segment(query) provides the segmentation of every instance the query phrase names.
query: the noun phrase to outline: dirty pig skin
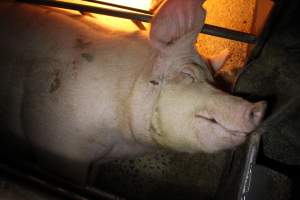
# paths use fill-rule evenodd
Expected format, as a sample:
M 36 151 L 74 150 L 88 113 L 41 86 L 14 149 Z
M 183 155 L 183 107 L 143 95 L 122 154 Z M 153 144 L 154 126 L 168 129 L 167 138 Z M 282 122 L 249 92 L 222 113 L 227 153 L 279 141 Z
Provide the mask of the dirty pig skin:
M 118 30 L 94 22 L 92 17 L 68 14 L 56 9 L 19 3 L 1 3 L 0 8 L 0 67 L 0 106 L 1 127 L 8 130 L 25 143 L 31 146 L 38 162 L 44 166 L 51 166 L 52 170 L 64 175 L 73 174 L 84 177 L 91 163 L 139 155 L 161 147 L 182 152 L 213 152 L 237 146 L 244 142 L 248 135 L 261 123 L 266 107 L 266 102 L 252 103 L 224 92 L 215 87 L 211 72 L 220 69 L 229 52 L 225 50 L 218 55 L 210 58 L 201 57 L 194 48 L 197 34 L 203 25 L 205 13 L 199 0 L 187 0 L 185 5 L 189 10 L 183 9 L 182 1 L 174 0 L 164 4 L 155 15 L 149 32 Z

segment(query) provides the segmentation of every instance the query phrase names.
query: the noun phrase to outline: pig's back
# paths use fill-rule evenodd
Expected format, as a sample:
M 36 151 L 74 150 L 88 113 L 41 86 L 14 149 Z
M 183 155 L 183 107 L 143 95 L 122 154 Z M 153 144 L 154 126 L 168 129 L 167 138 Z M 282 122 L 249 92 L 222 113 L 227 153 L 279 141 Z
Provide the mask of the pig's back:
M 87 97 L 83 100 L 87 105 L 88 99 L 99 98 L 107 100 L 97 105 L 105 105 L 106 108 L 113 103 L 112 97 L 116 97 L 117 101 L 128 96 L 134 82 L 138 75 L 149 59 L 149 47 L 145 35 L 138 31 L 121 29 L 98 24 L 92 18 L 81 16 L 78 12 L 69 13 L 62 10 L 17 3 L 12 4 L 1 4 L 0 11 L 0 43 L 2 47 L 0 54 L 1 58 L 0 62 L 1 68 L 0 81 L 1 87 L 0 98 L 4 106 L 8 98 L 12 104 L 16 120 L 20 114 L 16 107 L 22 107 L 24 93 L 28 94 L 33 93 L 54 98 L 66 98 L 63 100 L 75 100 L 70 97 Z M 7 97 L 7 93 L 11 93 L 9 97 Z M 93 92 L 98 89 L 98 93 Z

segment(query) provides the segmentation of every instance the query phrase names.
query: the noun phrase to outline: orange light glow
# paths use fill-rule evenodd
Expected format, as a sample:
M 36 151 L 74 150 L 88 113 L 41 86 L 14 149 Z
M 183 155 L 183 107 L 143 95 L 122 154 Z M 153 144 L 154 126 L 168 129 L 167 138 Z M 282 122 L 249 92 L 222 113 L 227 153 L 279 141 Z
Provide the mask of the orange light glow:
M 129 7 L 136 8 L 144 10 L 149 10 L 151 9 L 153 4 L 151 3 L 156 3 L 157 0 L 156 1 L 148 0 L 98 0 L 99 2 L 103 2 L 115 4 Z M 114 7 L 105 6 L 100 4 L 88 2 L 89 1 L 77 0 L 59 0 L 57 1 L 62 1 L 66 2 L 82 4 L 86 5 L 90 5 L 98 7 L 98 6 L 103 7 L 112 8 Z M 114 9 L 116 9 L 115 7 Z
M 100 1 L 107 2 L 115 4 L 122 5 L 130 7 L 137 8 L 145 10 L 150 10 L 151 6 L 151 0 L 102 0 Z
M 85 18 L 92 21 L 95 23 L 108 27 L 113 30 L 115 29 L 130 32 L 138 30 L 138 27 L 130 20 L 122 18 L 114 17 L 109 16 L 100 14 L 89 13 L 89 15 Z M 158 0 L 98 0 L 120 5 L 121 5 L 129 7 L 132 7 L 145 10 L 150 10 L 153 2 L 157 4 Z M 86 1 L 80 0 L 57 0 L 55 1 L 73 3 L 78 4 L 104 8 L 118 10 L 122 10 L 122 9 L 105 5 L 103 5 Z M 66 12 L 80 15 L 82 14 L 77 11 L 62 9 Z M 149 24 L 145 23 L 144 26 L 149 29 Z M 134 12 L 132 11 L 126 10 L 126 12 Z M 59 9 L 61 8 L 57 8 L 55 9 Z M 93 17 L 88 17 L 91 16 Z

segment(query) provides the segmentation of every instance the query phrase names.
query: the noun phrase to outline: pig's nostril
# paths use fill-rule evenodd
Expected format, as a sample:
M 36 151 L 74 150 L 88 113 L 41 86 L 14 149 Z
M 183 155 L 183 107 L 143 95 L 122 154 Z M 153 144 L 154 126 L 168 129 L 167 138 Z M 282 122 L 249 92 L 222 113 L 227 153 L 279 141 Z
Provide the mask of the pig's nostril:
M 266 102 L 262 101 L 260 102 L 258 102 L 254 104 L 249 113 L 249 117 L 250 119 L 254 124 L 255 125 L 259 125 L 259 124 L 263 118 L 264 116 L 267 105 Z
M 250 114 L 249 115 L 250 120 L 254 122 L 256 124 L 260 121 L 261 115 L 261 113 L 260 112 L 255 110 L 251 110 Z
M 212 121 L 210 122 L 217 123 L 217 121 L 213 118 L 209 120 Z

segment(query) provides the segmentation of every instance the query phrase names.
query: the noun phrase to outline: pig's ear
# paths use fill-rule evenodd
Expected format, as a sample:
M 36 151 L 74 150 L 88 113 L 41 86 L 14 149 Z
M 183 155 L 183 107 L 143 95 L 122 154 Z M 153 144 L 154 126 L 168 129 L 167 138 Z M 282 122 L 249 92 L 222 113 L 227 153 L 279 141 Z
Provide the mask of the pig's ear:
M 229 50 L 227 48 L 223 50 L 217 54 L 206 58 L 210 66 L 214 72 L 216 72 L 224 65 L 225 61 L 229 58 L 230 54 Z
M 173 43 L 184 35 L 192 32 L 199 33 L 202 28 L 204 24 L 205 15 L 205 11 L 201 5 L 205 0 L 167 0 L 160 8 L 155 14 L 151 22 L 150 37 L 150 43 L 156 48 L 160 50 L 164 48 Z M 195 34 L 191 40 L 195 41 L 197 34 Z

